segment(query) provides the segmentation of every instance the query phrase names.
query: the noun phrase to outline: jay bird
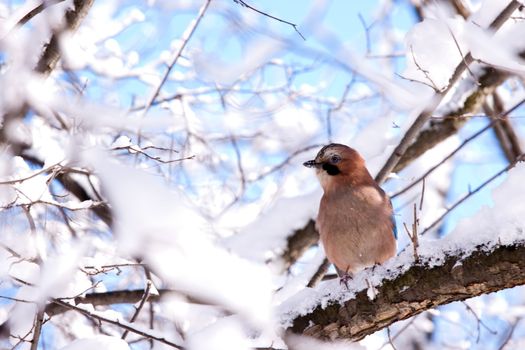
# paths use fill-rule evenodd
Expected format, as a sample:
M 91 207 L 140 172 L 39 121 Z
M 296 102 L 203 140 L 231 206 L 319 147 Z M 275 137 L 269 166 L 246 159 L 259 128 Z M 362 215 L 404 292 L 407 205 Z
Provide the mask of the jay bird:
M 390 199 L 374 180 L 366 168 L 364 160 L 357 151 L 345 145 L 333 143 L 322 148 L 318 153 L 315 159 L 305 162 L 304 166 L 314 168 L 324 193 L 321 199 L 316 225 L 328 260 L 335 265 L 341 281 L 345 281 L 358 271 L 384 262 L 396 254 L 396 244 L 397 234 L 392 205 Z

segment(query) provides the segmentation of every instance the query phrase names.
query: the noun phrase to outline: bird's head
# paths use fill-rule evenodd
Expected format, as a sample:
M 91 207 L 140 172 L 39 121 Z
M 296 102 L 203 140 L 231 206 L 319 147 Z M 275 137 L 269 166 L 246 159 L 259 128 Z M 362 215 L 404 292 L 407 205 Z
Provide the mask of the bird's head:
M 314 168 L 324 190 L 327 191 L 332 185 L 339 184 L 355 185 L 360 184 L 368 184 L 372 179 L 365 166 L 365 161 L 356 150 L 345 145 L 341 144 L 332 143 L 321 148 L 314 160 L 308 161 L 302 164 L 307 167 Z

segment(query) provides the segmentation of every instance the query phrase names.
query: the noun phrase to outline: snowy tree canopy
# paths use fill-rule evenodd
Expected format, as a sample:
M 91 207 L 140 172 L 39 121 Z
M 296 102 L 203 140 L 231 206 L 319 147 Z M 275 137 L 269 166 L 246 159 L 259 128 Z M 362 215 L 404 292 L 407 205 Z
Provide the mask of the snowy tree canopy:
M 311 1 L 307 2 L 223 0 L 175 1 L 12 0 L 0 2 L 0 347 L 8 349 L 413 349 L 522 349 L 525 345 L 525 208 L 524 120 L 525 88 L 525 4 L 517 0 Z M 331 141 L 350 145 L 362 154 L 371 173 L 392 198 L 399 234 L 397 256 L 384 264 L 358 273 L 347 285 L 340 284 L 324 254 L 315 225 L 321 190 L 313 172 L 301 165 Z

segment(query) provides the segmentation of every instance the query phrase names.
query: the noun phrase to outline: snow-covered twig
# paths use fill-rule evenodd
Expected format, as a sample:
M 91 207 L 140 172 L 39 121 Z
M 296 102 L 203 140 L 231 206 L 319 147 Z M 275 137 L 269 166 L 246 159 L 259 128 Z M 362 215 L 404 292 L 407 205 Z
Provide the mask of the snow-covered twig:
M 88 317 L 104 322 L 109 323 L 124 329 L 130 332 L 137 334 L 146 338 L 153 339 L 176 349 L 184 349 L 181 345 L 175 343 L 163 337 L 146 332 L 132 326 L 126 322 L 102 316 L 97 313 L 89 311 L 85 309 L 62 301 L 58 299 L 54 299 L 53 302 L 54 303 L 68 309 L 76 311 Z

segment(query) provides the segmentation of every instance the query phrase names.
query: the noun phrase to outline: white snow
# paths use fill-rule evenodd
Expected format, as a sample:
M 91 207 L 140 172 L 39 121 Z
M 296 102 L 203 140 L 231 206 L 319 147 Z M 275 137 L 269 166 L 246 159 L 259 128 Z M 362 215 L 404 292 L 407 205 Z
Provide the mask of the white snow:
M 320 195 L 318 191 L 290 198 L 282 198 L 261 214 L 251 223 L 245 226 L 240 233 L 234 235 L 224 240 L 224 245 L 240 256 L 264 263 L 267 260 L 273 259 L 281 253 L 286 247 L 287 238 L 296 230 L 302 228 L 307 221 L 314 217 L 317 211 Z M 252 242 L 258 242 L 254 246 Z
M 85 338 L 77 339 L 72 342 L 68 345 L 60 349 L 63 350 L 91 350 L 95 349 L 100 350 L 129 350 L 130 348 L 125 340 L 120 339 L 120 337 L 103 335 L 96 335 L 89 338 Z
M 402 76 L 419 81 L 436 88 L 440 90 L 446 87 L 456 67 L 464 56 L 469 52 L 468 48 L 465 44 L 463 39 L 464 21 L 460 16 L 455 18 L 437 19 L 426 19 L 414 26 L 409 32 L 406 37 L 406 50 L 407 66 Z M 432 40 L 427 39 L 432 36 Z
M 292 335 L 286 336 L 286 342 L 290 349 L 305 350 L 358 350 L 365 349 L 367 348 L 355 342 L 345 341 L 322 341 L 306 336 Z
M 132 144 L 130 138 L 124 135 L 121 135 L 115 140 L 111 146 L 111 148 L 123 148 L 132 146 Z
M 223 318 L 202 330 L 193 334 L 186 344 L 187 349 L 192 350 L 220 350 L 224 349 L 235 350 L 246 350 L 251 349 L 250 344 L 243 331 L 243 326 L 239 319 L 231 317 Z
M 110 161 L 107 155 L 92 151 L 85 156 L 88 161 L 93 164 L 100 176 L 103 184 L 112 184 L 105 189 L 112 202 L 116 220 L 115 229 L 119 239 L 120 251 L 125 254 L 142 256 L 163 279 L 174 285 L 177 289 L 197 298 L 221 305 L 242 315 L 255 325 L 262 326 L 268 323 L 270 319 L 271 285 L 269 272 L 267 268 L 229 253 L 214 243 L 213 234 L 210 227 L 191 205 L 182 193 L 166 188 L 159 180 L 141 171 Z

